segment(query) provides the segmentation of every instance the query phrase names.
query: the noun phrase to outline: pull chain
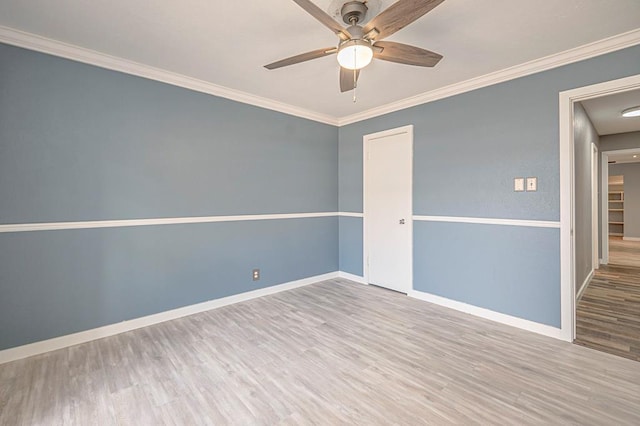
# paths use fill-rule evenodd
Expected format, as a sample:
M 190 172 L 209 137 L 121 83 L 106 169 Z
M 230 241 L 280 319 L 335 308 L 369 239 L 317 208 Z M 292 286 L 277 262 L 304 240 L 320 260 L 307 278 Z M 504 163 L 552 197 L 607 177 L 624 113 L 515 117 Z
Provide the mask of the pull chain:
M 353 103 L 356 103 L 357 99 L 356 88 L 357 90 L 357 71 L 355 68 L 353 71 L 353 83 L 354 81 L 353 88 Z
M 353 103 L 356 103 L 357 99 L 356 88 L 357 90 L 357 58 L 355 54 L 354 55 L 354 60 L 353 79 Z

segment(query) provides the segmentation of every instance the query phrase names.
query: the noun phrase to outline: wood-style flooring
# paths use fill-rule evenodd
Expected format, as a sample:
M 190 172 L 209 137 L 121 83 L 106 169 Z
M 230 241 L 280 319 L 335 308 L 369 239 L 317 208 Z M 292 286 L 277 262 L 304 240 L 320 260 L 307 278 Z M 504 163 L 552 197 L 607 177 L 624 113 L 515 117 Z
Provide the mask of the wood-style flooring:
M 612 265 L 603 265 L 597 270 L 579 302 L 576 309 L 576 343 L 589 347 L 638 361 L 640 361 L 640 267 Z
M 627 241 L 622 239 L 622 237 L 609 237 L 609 264 L 610 264 L 640 267 L 640 241 Z
M 253 424 L 276 425 L 306 424 L 417 425 L 475 424 L 520 425 L 640 425 L 640 363 L 474 317 L 388 291 L 343 280 L 330 280 L 18 361 L 0 365 L 0 425 L 72 425 Z
M 638 361 L 640 361 L 640 241 L 625 241 L 620 237 L 611 236 L 609 240 L 609 265 L 602 265 L 595 273 L 576 308 L 576 339 L 575 343 Z

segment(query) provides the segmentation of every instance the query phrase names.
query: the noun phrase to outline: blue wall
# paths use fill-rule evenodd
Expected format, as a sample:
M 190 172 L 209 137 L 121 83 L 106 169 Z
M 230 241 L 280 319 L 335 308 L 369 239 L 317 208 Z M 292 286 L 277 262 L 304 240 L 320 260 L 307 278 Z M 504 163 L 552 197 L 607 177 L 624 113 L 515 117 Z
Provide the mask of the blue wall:
M 640 45 L 613 53 L 345 126 L 339 129 L 339 211 L 362 212 L 362 135 L 410 124 L 414 124 L 414 215 L 429 215 L 558 221 L 560 216 L 558 95 L 561 91 L 637 74 L 640 70 Z M 504 233 L 516 232 L 502 226 L 486 230 L 485 225 L 427 225 L 416 222 L 414 236 L 414 288 L 423 291 L 549 325 L 560 327 L 559 235 L 543 227 L 527 230 L 539 237 L 520 239 L 505 238 Z M 363 248 L 351 238 L 362 225 L 361 220 L 340 223 L 340 260 L 356 257 L 346 252 Z M 513 192 L 513 178 L 518 176 L 538 176 L 538 192 Z M 362 267 L 355 262 L 344 262 L 347 273 L 362 274 Z M 474 273 L 473 292 L 464 281 L 464 268 Z M 523 257 L 522 253 L 537 253 L 535 267 Z M 482 253 L 482 264 L 473 259 L 474 253 Z M 458 269 L 455 273 L 437 265 L 448 265 Z M 461 247 L 458 253 L 451 245 L 451 238 Z M 536 295 L 526 303 L 521 295 Z M 513 270 L 521 270 L 526 276 L 515 276 Z
M 337 250 L 337 217 L 324 218 L 174 225 L 31 232 L 0 234 L 0 349 L 110 324 L 192 304 L 337 270 L 335 254 Z M 252 268 L 261 268 L 261 281 L 251 281 Z
M 414 222 L 414 289 L 510 315 L 553 326 L 560 326 L 560 293 L 559 280 L 560 270 L 559 229 L 462 223 L 430 222 Z
M 274 213 L 337 212 L 337 128 L 308 120 L 5 45 L 0 47 L 0 224 Z M 0 349 L 7 348 L 259 288 L 338 270 L 338 221 L 337 217 L 299 219 L 17 233 L 0 233 Z M 261 268 L 261 281 L 251 281 L 251 269 Z
M 354 217 L 339 217 L 339 270 L 361 276 L 363 275 L 363 225 L 362 218 Z
M 0 223 L 12 223 L 274 213 L 337 211 L 337 128 L 331 126 L 164 84 L 0 44 Z

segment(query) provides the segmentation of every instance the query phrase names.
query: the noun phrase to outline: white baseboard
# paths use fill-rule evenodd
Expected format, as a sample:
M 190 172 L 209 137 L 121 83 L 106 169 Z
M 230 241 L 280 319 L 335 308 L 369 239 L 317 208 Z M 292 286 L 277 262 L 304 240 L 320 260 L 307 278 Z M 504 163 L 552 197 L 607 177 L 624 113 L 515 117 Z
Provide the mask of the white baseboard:
M 368 284 L 365 279 L 364 277 L 357 275 L 341 271 L 338 272 L 338 277 L 341 278 L 347 279 L 361 284 Z
M 581 285 L 576 296 L 576 302 L 580 300 L 582 298 L 583 294 L 594 275 L 594 271 L 593 268 Z
M 408 294 L 408 296 L 466 313 L 486 319 L 518 328 L 536 333 L 561 340 L 566 340 L 562 333 L 561 329 L 501 313 L 438 296 L 415 290 L 411 290 Z
M 288 290 L 339 277 L 338 271 L 311 277 L 260 289 L 208 301 L 118 323 L 33 343 L 0 351 L 0 364 L 9 362 L 76 345 L 98 339 L 115 335 L 140 328 L 225 306 Z
M 626 241 L 640 241 L 640 238 L 636 237 L 623 237 L 623 240 Z

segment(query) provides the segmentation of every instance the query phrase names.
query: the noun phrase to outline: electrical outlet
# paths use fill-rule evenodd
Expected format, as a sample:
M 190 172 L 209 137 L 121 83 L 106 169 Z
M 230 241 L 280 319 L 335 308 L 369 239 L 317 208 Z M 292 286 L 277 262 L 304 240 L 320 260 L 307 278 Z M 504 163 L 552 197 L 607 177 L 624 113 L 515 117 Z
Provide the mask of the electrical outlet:
M 530 192 L 538 191 L 537 190 L 537 178 L 535 177 L 527 177 L 526 180 L 526 190 Z
M 256 281 L 260 279 L 260 269 L 253 269 L 252 274 L 253 281 Z

